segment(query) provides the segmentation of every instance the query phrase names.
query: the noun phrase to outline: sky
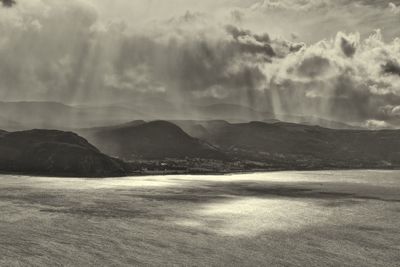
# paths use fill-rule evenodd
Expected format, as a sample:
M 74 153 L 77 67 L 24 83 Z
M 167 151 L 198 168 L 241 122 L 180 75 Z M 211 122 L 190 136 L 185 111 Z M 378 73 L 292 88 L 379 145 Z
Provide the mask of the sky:
M 372 128 L 400 127 L 400 0 L 215 0 L 40 0 L 2 0 L 0 7 L 0 98 L 4 101 L 55 101 L 71 104 L 109 104 L 138 100 L 163 99 L 178 105 L 202 105 L 218 103 L 234 103 L 277 114 L 314 116 Z

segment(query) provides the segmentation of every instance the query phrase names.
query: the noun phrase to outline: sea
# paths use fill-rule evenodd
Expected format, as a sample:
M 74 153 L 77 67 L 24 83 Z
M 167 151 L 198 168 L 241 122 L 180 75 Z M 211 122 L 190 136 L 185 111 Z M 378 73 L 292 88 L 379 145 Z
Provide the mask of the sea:
M 276 172 L 222 175 L 186 175 L 154 176 L 96 179 L 0 175 L 0 266 L 386 266 L 399 266 L 400 258 L 400 171 L 351 170 L 347 171 L 304 171 Z

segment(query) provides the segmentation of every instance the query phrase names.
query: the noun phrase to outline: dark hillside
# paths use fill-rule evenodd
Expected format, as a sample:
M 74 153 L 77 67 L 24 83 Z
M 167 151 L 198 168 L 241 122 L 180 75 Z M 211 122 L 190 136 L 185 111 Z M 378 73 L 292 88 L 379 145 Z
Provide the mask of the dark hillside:
M 6 133 L 0 134 L 0 171 L 5 172 L 14 172 L 30 174 L 37 174 L 57 176 L 73 176 L 94 177 L 119 176 L 127 174 L 127 169 L 124 163 L 100 153 L 98 149 L 76 134 L 69 132 L 42 130 L 32 130 L 28 131 Z
M 191 137 L 175 124 L 164 121 L 156 121 L 152 122 L 132 125 L 128 124 L 124 126 L 95 129 L 84 133 L 87 138 L 105 153 L 128 160 L 141 159 L 155 159 L 176 158 L 180 159 L 187 158 L 225 159 L 224 154 L 220 152 L 214 147 L 201 140 Z

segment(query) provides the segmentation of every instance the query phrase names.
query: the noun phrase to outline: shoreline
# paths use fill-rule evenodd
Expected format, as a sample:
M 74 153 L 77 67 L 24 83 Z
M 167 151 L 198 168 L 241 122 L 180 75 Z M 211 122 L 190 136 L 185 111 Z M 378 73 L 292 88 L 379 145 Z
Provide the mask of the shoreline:
M 0 171 L 0 175 L 14 176 L 31 177 L 59 178 L 65 178 L 88 179 L 113 179 L 120 178 L 137 177 L 160 176 L 182 176 L 186 175 L 209 176 L 221 176 L 238 175 L 249 174 L 262 173 L 285 172 L 307 172 L 330 171 L 395 171 L 400 170 L 400 166 L 395 168 L 320 168 L 306 169 L 308 168 L 300 169 L 265 169 L 263 170 L 259 169 L 239 171 L 215 172 L 167 172 L 163 171 L 157 172 L 148 172 L 138 173 L 136 172 L 125 175 L 115 176 L 80 176 L 76 175 L 56 174 L 43 174 L 37 173 L 15 172 L 4 172 Z

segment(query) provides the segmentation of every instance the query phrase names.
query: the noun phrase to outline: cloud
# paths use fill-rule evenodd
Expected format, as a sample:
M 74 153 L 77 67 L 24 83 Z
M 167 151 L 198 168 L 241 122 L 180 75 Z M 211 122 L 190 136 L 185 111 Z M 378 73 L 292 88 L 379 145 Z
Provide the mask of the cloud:
M 256 10 L 260 9 L 285 10 L 292 10 L 306 12 L 319 9 L 328 9 L 335 8 L 339 6 L 345 6 L 349 7 L 353 6 L 358 7 L 366 6 L 376 8 L 384 8 L 388 6 L 392 11 L 396 11 L 397 7 L 396 3 L 391 2 L 387 0 L 376 1 L 372 0 L 320 0 L 261 0 L 255 2 L 250 8 Z
M 396 11 L 400 2 L 384 0 L 380 1 L 364 0 L 309 0 L 305 1 L 301 0 L 284 0 L 280 1 L 270 0 L 261 0 L 254 3 L 246 9 L 242 10 L 245 15 L 241 25 L 252 25 L 254 29 L 258 30 L 260 25 L 268 25 L 270 34 L 275 36 L 280 35 L 288 39 L 291 33 L 295 32 L 300 39 L 308 43 L 313 43 L 326 38 L 334 37 L 338 31 L 351 32 L 359 32 L 363 38 L 367 37 L 376 29 L 386 29 L 383 33 L 385 38 L 392 39 L 400 35 L 400 31 L 398 26 L 398 15 Z
M 343 52 L 347 57 L 353 57 L 356 51 L 356 47 L 354 43 L 348 42 L 350 41 L 343 37 L 340 40 L 340 45 Z
M 289 41 L 283 36 L 271 34 L 274 24 L 264 24 L 262 19 L 256 25 L 263 25 L 261 29 L 252 26 L 251 19 L 270 11 L 249 9 L 255 1 L 246 1 L 247 5 L 237 5 L 222 14 L 206 10 L 182 12 L 178 17 L 149 10 L 156 17 L 145 24 L 132 20 L 106 15 L 106 5 L 92 0 L 49 1 L 41 0 L 20 0 L 17 7 L 9 9 L 0 9 L 0 60 L 5 63 L 0 65 L 0 97 L 4 100 L 53 100 L 71 103 L 88 103 L 129 101 L 143 96 L 150 97 L 156 96 L 177 104 L 193 105 L 218 102 L 245 104 L 257 109 L 283 114 L 317 116 L 360 125 L 384 125 L 388 127 L 400 125 L 398 108 L 400 104 L 400 39 L 386 41 L 379 30 L 366 37 L 356 31 L 352 33 L 338 32 L 314 42 L 303 42 L 301 31 L 294 41 Z M 308 14 L 337 4 L 331 1 L 288 1 L 263 1 L 264 8 L 275 9 L 277 17 L 293 12 L 293 6 Z M 365 2 L 357 12 L 374 13 Z M 114 3 L 123 3 L 143 8 L 143 2 L 125 2 L 120 0 Z M 290 17 L 288 28 L 304 22 L 294 23 Z M 312 33 L 313 25 L 302 30 Z M 293 33 L 291 29 L 286 32 L 290 39 Z M 324 25 L 317 25 L 321 31 L 325 31 Z M 214 4 L 209 1 L 205 6 Z
M 263 0 L 258 2 L 251 6 L 251 9 L 255 10 L 260 9 L 274 9 L 299 10 L 304 10 L 304 11 L 312 9 L 323 8 L 328 7 L 331 3 L 332 5 L 332 1 L 326 0 L 311 0 L 307 1 L 301 0 Z
M 398 61 L 394 60 L 388 60 L 386 63 L 382 64 L 382 70 L 384 74 L 395 75 L 396 75 L 400 76 L 400 65 Z
M 97 19 L 96 9 L 82 1 L 69 1 L 62 3 L 58 1 L 47 1 L 33 0 L 31 1 L 20 1 L 17 8 L 6 10 L 0 10 L 0 29 L 2 36 L 0 43 L 0 58 L 3 63 L 0 67 L 0 82 L 2 99 L 18 99 L 22 96 L 26 98 L 57 97 L 61 98 L 67 94 L 72 94 L 79 83 L 80 77 L 84 73 L 85 64 L 91 64 L 87 61 L 89 56 L 88 52 L 94 47 L 93 36 L 90 28 Z
M 16 1 L 14 0 L 1 0 L 3 6 L 6 7 L 11 7 L 15 5 L 16 3 Z
M 248 30 L 243 30 L 231 25 L 226 26 L 226 31 L 230 34 L 240 47 L 242 51 L 251 53 L 255 53 L 264 54 L 268 56 L 272 57 L 276 55 L 271 45 L 271 40 L 268 34 L 265 33 L 261 35 L 255 34 Z
M 391 2 L 390 2 L 388 6 L 389 6 L 390 11 L 395 14 L 400 14 L 400 7 L 398 7 L 395 3 Z
M 316 78 L 321 76 L 325 73 L 329 71 L 330 67 L 330 61 L 326 58 L 320 56 L 316 56 L 305 58 L 300 62 L 299 63 L 296 73 L 300 76 L 303 77 L 312 78 L 310 79 Z
M 367 128 L 374 129 L 378 129 L 376 130 L 388 128 L 389 126 L 389 124 L 384 121 L 374 120 L 367 120 L 367 121 L 364 126 Z
M 275 109 L 282 113 L 290 109 L 290 113 L 305 114 L 311 116 L 316 114 L 320 116 L 340 121 L 365 124 L 370 120 L 382 120 L 388 123 L 398 123 L 395 112 L 383 112 L 382 108 L 389 104 L 397 107 L 400 103 L 400 81 L 398 77 L 398 66 L 400 43 L 400 38 L 385 44 L 379 31 L 364 40 L 359 42 L 357 46 L 357 52 L 350 55 L 343 50 L 342 40 L 358 40 L 358 35 L 347 35 L 343 33 L 338 33 L 335 39 L 320 42 L 303 48 L 297 53 L 288 54 L 285 58 L 276 61 L 265 67 L 265 74 L 270 77 L 268 86 L 275 100 Z

